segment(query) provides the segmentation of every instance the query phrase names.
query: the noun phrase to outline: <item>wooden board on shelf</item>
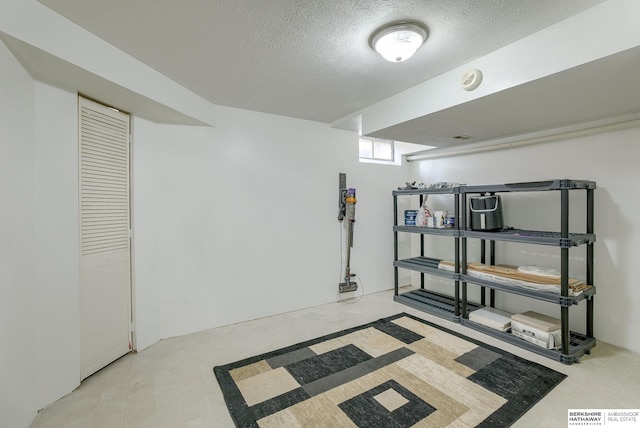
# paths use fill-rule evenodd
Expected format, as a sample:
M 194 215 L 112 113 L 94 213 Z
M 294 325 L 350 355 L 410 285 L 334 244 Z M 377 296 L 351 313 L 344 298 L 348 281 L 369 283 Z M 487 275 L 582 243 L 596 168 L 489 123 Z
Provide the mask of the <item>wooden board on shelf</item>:
M 475 262 L 467 263 L 467 270 L 473 270 L 490 274 L 527 282 L 541 284 L 561 285 L 561 281 L 560 278 L 524 273 L 519 271 L 517 266 L 507 265 L 502 264 L 498 265 L 488 265 Z M 569 286 L 576 286 L 583 283 L 580 279 L 569 278 Z M 454 263 L 450 261 L 442 261 L 441 263 L 454 268 Z

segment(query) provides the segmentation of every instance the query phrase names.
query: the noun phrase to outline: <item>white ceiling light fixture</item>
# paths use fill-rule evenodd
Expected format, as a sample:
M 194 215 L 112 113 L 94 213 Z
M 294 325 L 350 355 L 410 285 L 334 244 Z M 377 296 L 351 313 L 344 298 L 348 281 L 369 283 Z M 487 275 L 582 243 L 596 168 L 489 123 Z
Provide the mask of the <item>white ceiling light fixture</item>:
M 403 21 L 386 25 L 376 30 L 370 38 L 369 42 L 370 46 L 384 58 L 391 62 L 401 62 L 409 59 L 426 40 L 428 35 L 427 27 L 418 22 L 412 21 Z

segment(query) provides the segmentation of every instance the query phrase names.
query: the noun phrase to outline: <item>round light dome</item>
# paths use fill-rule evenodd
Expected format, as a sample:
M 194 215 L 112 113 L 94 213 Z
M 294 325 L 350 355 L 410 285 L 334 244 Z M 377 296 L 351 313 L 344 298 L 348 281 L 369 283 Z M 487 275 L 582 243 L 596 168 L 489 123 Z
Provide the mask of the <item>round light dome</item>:
M 410 58 L 427 39 L 427 32 L 425 27 L 420 24 L 411 22 L 400 22 L 383 27 L 377 30 L 372 36 L 370 40 L 370 46 L 384 58 L 391 62 L 401 62 Z

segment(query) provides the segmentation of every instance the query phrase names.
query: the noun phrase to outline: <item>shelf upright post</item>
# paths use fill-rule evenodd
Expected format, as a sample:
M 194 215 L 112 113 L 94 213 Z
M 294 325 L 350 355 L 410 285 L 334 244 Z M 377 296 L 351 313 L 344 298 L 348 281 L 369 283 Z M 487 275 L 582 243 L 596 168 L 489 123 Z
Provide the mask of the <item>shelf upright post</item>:
M 463 275 L 467 275 L 467 239 L 464 235 L 461 239 L 462 246 L 461 255 L 461 263 L 456 265 L 457 271 Z M 460 226 L 460 230 L 466 230 L 467 197 L 466 193 L 462 192 L 460 196 L 461 200 L 461 208 L 459 212 Z M 467 285 L 466 281 L 462 281 L 462 297 L 461 302 L 462 310 L 462 318 L 467 318 Z M 459 284 L 456 282 L 456 310 L 458 309 L 459 295 Z
M 586 232 L 589 234 L 594 234 L 594 189 L 589 188 L 586 190 L 587 194 L 587 228 Z M 586 276 L 587 284 L 594 285 L 594 243 L 590 242 L 587 246 L 587 257 Z M 587 324 L 586 333 L 587 337 L 594 337 L 593 324 L 594 326 L 594 296 L 590 296 L 587 300 L 586 305 L 586 320 Z
M 490 244 L 490 264 L 491 266 L 495 266 L 496 262 L 496 256 L 495 258 L 496 253 L 495 248 L 496 241 L 491 239 Z M 495 297 L 496 293 L 495 292 L 496 290 L 492 288 L 490 291 L 490 307 L 495 308 Z
M 456 274 L 460 274 L 460 237 L 457 233 L 454 239 L 454 270 Z M 459 306 L 459 292 L 460 282 L 457 277 L 454 283 L 454 314 L 457 318 L 460 314 Z M 454 194 L 454 212 L 456 216 L 459 216 L 460 210 L 460 194 Z M 459 233 L 460 227 L 460 218 L 458 217 L 455 222 L 455 228 Z
M 424 258 L 424 235 L 420 233 L 420 256 Z M 425 275 L 422 271 L 420 274 L 421 289 L 425 289 Z M 424 200 L 424 195 L 420 193 L 419 200 L 420 204 L 419 205 L 421 210 Z
M 398 267 L 394 264 L 394 293 L 397 297 L 399 293 L 399 288 Z M 394 226 L 398 226 L 398 214 L 397 195 L 394 194 L 393 197 L 394 222 Z M 398 232 L 394 229 L 394 262 L 398 262 Z
M 486 243 L 485 239 L 481 239 L 480 242 L 480 247 L 481 251 L 480 256 L 480 262 L 483 264 L 487 263 L 486 262 Z M 484 306 L 486 305 L 485 287 L 481 285 L 480 289 L 481 297 L 481 305 Z
M 563 188 L 560 190 L 561 194 L 561 238 L 566 242 L 569 237 L 569 188 Z M 569 293 L 569 246 L 563 245 L 561 249 L 561 297 L 568 297 Z M 565 356 L 569 354 L 570 337 L 569 322 L 569 307 L 564 305 L 561 308 L 561 324 L 562 346 L 562 352 Z
M 490 240 L 490 265 L 493 266 L 495 265 L 495 240 Z M 496 293 L 495 292 L 496 290 L 492 288 L 490 291 L 490 306 L 491 308 L 495 308 L 495 297 Z M 495 195 L 495 192 L 490 192 L 491 196 Z

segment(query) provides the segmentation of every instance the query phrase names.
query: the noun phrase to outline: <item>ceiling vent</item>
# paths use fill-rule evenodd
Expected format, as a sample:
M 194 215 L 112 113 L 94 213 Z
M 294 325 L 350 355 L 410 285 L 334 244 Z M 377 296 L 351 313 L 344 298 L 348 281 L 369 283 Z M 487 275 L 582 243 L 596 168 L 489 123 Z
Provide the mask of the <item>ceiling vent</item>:
M 474 137 L 463 135 L 456 135 L 452 137 L 453 139 L 463 141 L 468 140 L 473 138 Z

